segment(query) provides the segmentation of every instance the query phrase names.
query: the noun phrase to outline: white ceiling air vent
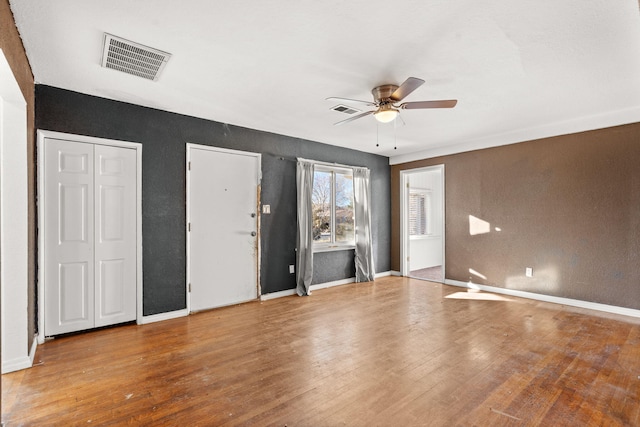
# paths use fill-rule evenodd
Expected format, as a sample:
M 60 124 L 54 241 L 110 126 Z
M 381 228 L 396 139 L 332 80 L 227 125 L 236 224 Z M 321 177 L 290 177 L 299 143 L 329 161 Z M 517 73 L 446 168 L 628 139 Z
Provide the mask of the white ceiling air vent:
M 358 112 L 362 112 L 359 110 L 354 108 L 339 104 L 331 108 L 331 110 L 351 115 Z
M 171 54 L 105 33 L 105 39 L 102 58 L 102 66 L 151 80 L 157 81 L 162 70 L 171 56 Z

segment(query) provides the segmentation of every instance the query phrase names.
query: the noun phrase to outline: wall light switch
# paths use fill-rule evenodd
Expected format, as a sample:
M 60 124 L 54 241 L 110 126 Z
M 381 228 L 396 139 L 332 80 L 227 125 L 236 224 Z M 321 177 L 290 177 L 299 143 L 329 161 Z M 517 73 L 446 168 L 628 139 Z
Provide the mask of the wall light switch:
M 295 273 L 295 269 L 294 265 L 289 265 L 289 273 L 291 274 Z
M 270 214 L 270 205 L 263 205 L 263 209 L 262 213 L 265 214 Z
M 532 268 L 528 267 L 525 269 L 525 273 L 526 277 L 531 277 L 533 276 L 533 272 Z

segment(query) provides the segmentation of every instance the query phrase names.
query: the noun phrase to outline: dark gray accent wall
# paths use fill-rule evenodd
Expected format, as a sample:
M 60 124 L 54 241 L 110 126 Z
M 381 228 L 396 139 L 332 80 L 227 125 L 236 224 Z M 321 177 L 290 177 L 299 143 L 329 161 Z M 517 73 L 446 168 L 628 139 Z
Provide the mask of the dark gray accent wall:
M 289 273 L 288 265 L 295 264 L 296 228 L 296 204 L 295 157 L 301 157 L 321 161 L 368 167 L 371 171 L 372 201 L 372 225 L 374 245 L 374 261 L 378 272 L 388 271 L 390 266 L 390 170 L 387 157 L 254 130 L 82 94 L 44 85 L 36 85 L 36 127 L 40 129 L 143 143 L 142 179 L 143 267 L 143 298 L 144 316 L 186 308 L 186 250 L 185 224 L 186 218 L 186 142 L 252 152 L 262 153 L 262 174 L 261 203 L 271 205 L 272 214 L 261 216 L 261 287 L 264 294 L 295 288 L 295 276 Z M 314 284 L 354 277 L 353 250 L 316 254 Z

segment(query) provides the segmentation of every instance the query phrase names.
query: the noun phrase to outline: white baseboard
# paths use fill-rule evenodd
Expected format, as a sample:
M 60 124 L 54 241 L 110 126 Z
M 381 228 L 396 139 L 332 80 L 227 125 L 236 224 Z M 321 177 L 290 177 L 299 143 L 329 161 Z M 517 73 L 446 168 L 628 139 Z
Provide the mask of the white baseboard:
M 445 284 L 471 289 L 481 290 L 483 291 L 525 298 L 553 303 L 605 312 L 640 318 L 640 310 L 592 302 L 567 298 L 516 290 L 477 284 L 470 282 L 465 282 L 449 279 L 445 279 Z
M 3 361 L 1 370 L 2 374 L 16 371 L 29 368 L 32 366 L 32 361 L 28 355 L 24 355 L 26 356 Z
M 311 285 L 309 291 L 311 292 L 317 290 L 322 289 L 353 283 L 355 283 L 355 277 L 351 277 L 353 278 L 343 279 L 335 281 Z M 263 301 L 287 296 L 296 295 L 296 289 L 288 289 L 290 290 L 285 290 L 261 295 L 260 300 Z M 374 278 L 379 278 L 389 276 L 393 274 L 390 270 L 386 272 L 376 273 Z
M 178 310 L 169 312 L 156 314 L 154 315 L 143 316 L 141 324 L 147 324 L 176 318 L 188 316 L 189 314 L 188 309 Z
M 3 374 L 20 370 L 31 368 L 33 364 L 38 343 L 38 336 L 37 333 L 34 337 L 29 353 L 27 356 L 17 358 L 10 360 L 4 361 L 2 362 L 1 373 Z
M 279 298 L 294 295 L 296 295 L 296 290 L 294 289 L 287 289 L 289 290 L 285 290 L 266 294 L 264 294 L 260 296 L 260 300 L 263 301 Z
M 390 275 L 395 276 L 402 277 L 402 276 L 401 272 L 392 270 L 390 271 Z
M 336 281 L 328 282 L 317 284 L 311 285 L 309 289 L 310 292 L 317 290 L 322 289 L 353 283 L 355 283 L 355 277 L 350 278 L 338 280 Z

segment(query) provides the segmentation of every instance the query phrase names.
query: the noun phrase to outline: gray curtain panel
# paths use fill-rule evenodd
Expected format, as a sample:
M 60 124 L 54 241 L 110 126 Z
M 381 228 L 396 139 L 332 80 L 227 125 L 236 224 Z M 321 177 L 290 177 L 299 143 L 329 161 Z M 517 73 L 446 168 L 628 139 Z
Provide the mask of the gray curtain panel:
M 313 245 L 312 222 L 312 199 L 314 172 L 314 163 L 298 159 L 296 179 L 297 185 L 297 242 L 296 265 L 296 280 L 297 284 L 296 291 L 299 296 L 310 295 L 309 288 L 311 284 L 313 275 Z
M 356 282 L 374 281 L 375 273 L 371 232 L 371 214 L 369 169 L 354 167 L 353 172 L 355 223 L 356 227 L 355 240 L 355 256 Z

